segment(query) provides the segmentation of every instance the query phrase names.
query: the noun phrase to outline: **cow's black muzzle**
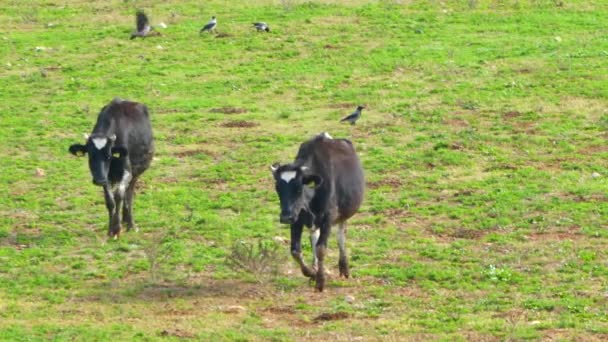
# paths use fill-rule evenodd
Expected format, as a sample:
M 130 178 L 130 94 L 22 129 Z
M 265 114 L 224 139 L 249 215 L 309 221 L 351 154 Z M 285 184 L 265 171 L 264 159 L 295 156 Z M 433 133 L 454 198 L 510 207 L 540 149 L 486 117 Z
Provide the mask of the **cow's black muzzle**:
M 106 180 L 93 179 L 93 184 L 97 185 L 98 186 L 104 186 L 108 184 L 108 181 Z
M 287 214 L 281 213 L 280 218 L 280 223 L 285 224 L 291 224 L 295 223 L 296 219 L 296 217 L 295 216 L 291 214 Z

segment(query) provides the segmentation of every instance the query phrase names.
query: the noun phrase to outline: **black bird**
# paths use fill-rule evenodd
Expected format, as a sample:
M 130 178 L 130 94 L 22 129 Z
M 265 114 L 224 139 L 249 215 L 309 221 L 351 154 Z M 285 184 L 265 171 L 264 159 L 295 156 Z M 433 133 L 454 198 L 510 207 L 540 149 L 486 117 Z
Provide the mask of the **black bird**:
M 199 31 L 199 34 L 206 31 L 213 32 L 215 32 L 215 29 L 217 25 L 217 21 L 215 16 L 212 16 L 211 20 Z
M 258 31 L 263 31 L 270 32 L 270 29 L 268 25 L 264 22 L 257 22 L 253 23 L 253 25 L 257 30 Z
M 140 37 L 144 38 L 148 36 L 156 36 L 160 35 L 160 32 L 156 31 L 150 26 L 148 16 L 141 10 L 137 10 L 136 15 L 136 30 L 131 35 L 130 39 L 135 39 L 136 37 Z
M 351 125 L 355 125 L 355 123 L 361 116 L 361 111 L 366 107 L 359 105 L 354 112 L 347 116 L 341 119 L 340 122 L 342 122 L 346 121 L 351 123 Z

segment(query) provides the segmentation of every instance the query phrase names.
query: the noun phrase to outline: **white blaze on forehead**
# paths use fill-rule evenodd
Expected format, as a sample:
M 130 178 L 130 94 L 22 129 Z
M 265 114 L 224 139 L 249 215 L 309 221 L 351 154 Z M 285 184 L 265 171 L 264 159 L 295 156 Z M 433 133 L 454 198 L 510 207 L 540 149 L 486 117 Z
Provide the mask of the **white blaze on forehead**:
M 329 134 L 328 132 L 324 132 L 322 133 L 324 137 L 329 139 L 333 139 L 333 137 L 329 135 Z
M 95 146 L 98 150 L 101 150 L 107 143 L 107 138 L 103 137 L 105 138 L 93 138 L 92 141 Z
M 280 178 L 287 183 L 288 183 L 293 179 L 296 177 L 296 171 L 285 171 L 281 173 Z

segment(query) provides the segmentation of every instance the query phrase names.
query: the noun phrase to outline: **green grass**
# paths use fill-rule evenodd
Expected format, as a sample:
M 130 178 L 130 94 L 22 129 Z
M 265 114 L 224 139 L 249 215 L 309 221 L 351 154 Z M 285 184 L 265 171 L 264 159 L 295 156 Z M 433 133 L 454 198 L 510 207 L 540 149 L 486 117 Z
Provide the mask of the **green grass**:
M 340 1 L 152 2 L 70 0 L 60 3 L 49 1 L 6 1 L 0 14 L 0 88 L 0 197 L 0 340 L 147 340 L 193 338 L 201 340 L 374 340 L 607 340 L 608 244 L 608 78 L 605 73 L 608 42 L 606 31 L 607 4 L 600 1 Z M 337 246 L 332 235 L 329 259 L 332 275 L 323 294 L 316 293 L 291 260 L 287 244 L 281 246 L 279 275 L 262 277 L 234 270 L 225 262 L 237 240 L 255 244 L 290 235 L 278 222 L 278 204 L 268 166 L 274 162 L 292 160 L 300 142 L 322 131 L 352 139 L 363 160 L 368 186 L 363 208 L 350 222 L 348 242 L 353 279 L 337 279 Z M 101 107 L 117 95 L 149 105 L 156 137 L 157 158 L 142 178 L 135 202 L 135 219 L 142 231 L 123 234 L 119 241 L 106 241 L 107 217 L 100 189 L 92 185 L 86 161 L 68 154 L 67 147 L 89 132 Z M 129 41 L 135 8 L 145 8 L 154 23 L 167 22 L 162 37 Z M 218 32 L 230 35 L 222 38 L 196 33 L 212 14 L 218 17 Z M 337 123 L 358 104 L 368 105 L 355 127 Z M 273 28 L 270 34 L 256 33 L 250 23 L 264 19 Z M 243 113 L 222 113 L 222 108 L 243 108 Z M 336 320 L 314 320 L 322 314 L 335 314 Z

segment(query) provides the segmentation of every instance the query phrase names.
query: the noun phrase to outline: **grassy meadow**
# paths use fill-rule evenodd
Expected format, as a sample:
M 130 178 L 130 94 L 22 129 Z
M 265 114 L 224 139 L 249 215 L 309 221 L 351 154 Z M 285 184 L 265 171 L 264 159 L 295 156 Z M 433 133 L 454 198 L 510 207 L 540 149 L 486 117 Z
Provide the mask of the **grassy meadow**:
M 608 340 L 608 38 L 608 3 L 603 1 L 561 0 L 228 1 L 4 0 L 0 15 L 0 340 L 31 341 L 159 340 L 322 341 L 483 341 L 506 340 L 597 341 Z M 353 140 L 365 167 L 367 190 L 362 210 L 350 220 L 347 244 L 351 260 L 351 279 L 338 279 L 338 248 L 332 233 L 327 261 L 331 274 L 324 293 L 317 293 L 292 260 L 288 247 L 289 230 L 278 222 L 279 207 L 268 165 L 293 160 L 300 142 L 322 131 Z M 107 215 L 101 189 L 92 184 L 86 159 L 71 156 L 66 149 L 91 131 L 100 108 L 117 96 L 145 103 L 150 108 L 157 153 L 151 168 L 141 177 L 134 204 L 135 221 L 141 231 L 124 233 L 118 241 L 107 240 Z M 136 7 L 146 10 L 153 24 L 167 23 L 161 37 L 130 40 Z M 337 122 L 359 104 L 367 105 L 356 127 Z M 197 33 L 213 14 L 218 17 L 217 35 Z M 270 23 L 271 33 L 257 33 L 250 24 L 256 20 Z M 305 259 L 310 260 L 311 250 L 305 233 Z

